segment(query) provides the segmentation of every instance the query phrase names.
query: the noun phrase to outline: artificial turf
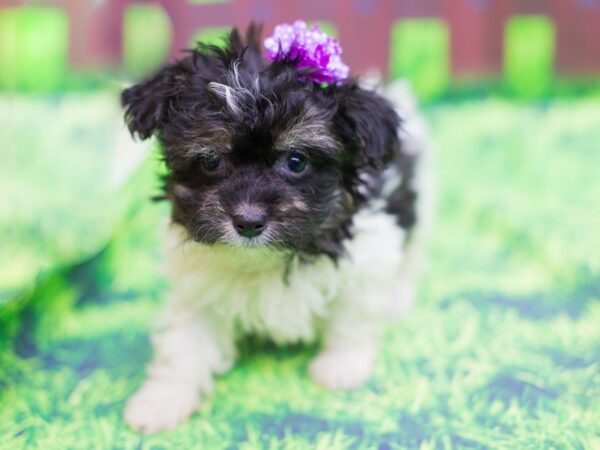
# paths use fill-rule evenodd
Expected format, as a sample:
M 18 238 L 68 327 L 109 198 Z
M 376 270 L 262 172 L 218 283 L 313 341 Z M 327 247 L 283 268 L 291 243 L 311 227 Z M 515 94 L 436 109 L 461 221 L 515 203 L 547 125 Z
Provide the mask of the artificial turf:
M 373 379 L 363 388 L 350 392 L 331 392 L 314 385 L 304 372 L 315 347 L 277 348 L 260 341 L 242 343 L 241 360 L 230 373 L 218 379 L 215 392 L 189 421 L 176 430 L 147 437 L 128 430 L 121 418 L 125 399 L 134 392 L 144 377 L 143 367 L 151 355 L 147 334 L 166 287 L 158 269 L 159 223 L 166 214 L 165 207 L 145 200 L 154 186 L 151 163 L 133 180 L 118 218 L 109 214 L 103 226 L 45 198 L 57 181 L 39 178 L 40 189 L 28 193 L 38 210 L 21 219 L 26 225 L 63 210 L 63 227 L 19 227 L 26 236 L 10 245 L 14 263 L 30 264 L 17 270 L 23 285 L 9 287 L 0 316 L 0 449 L 183 448 L 222 449 L 430 449 L 473 448 L 506 449 L 600 449 L 600 116 L 598 100 L 559 101 L 533 105 L 492 99 L 430 105 L 425 109 L 437 148 L 435 163 L 438 193 L 436 226 L 430 242 L 428 267 L 414 312 L 389 328 Z M 54 133 L 49 145 L 57 151 L 83 142 L 101 152 L 103 139 L 80 130 L 90 117 L 63 120 L 64 133 Z M 30 130 L 40 125 L 57 104 L 34 101 L 18 103 L 28 121 L 15 122 L 12 130 L 35 155 Z M 95 108 L 81 108 L 93 101 L 86 97 L 59 104 L 78 117 L 85 109 L 119 115 L 117 107 L 96 98 Z M 18 256 L 32 253 L 29 243 L 56 265 L 34 266 Z M 108 190 L 90 198 L 97 211 L 111 211 L 117 199 L 107 200 Z M 13 170 L 5 170 L 0 187 L 16 185 L 17 161 Z M 59 251 L 63 240 L 83 246 L 80 254 Z M 1 226 L 11 227 L 6 211 L 15 212 L 5 207 L 0 209 Z M 39 176 L 26 160 L 21 161 L 25 176 Z M 76 197 L 65 187 L 60 196 L 67 204 Z M 90 249 L 88 239 L 104 234 Z M 110 126 L 97 119 L 96 126 L 110 131 Z M 51 253 L 43 243 L 51 242 L 58 240 Z M 45 169 L 51 168 L 56 162 L 48 158 Z

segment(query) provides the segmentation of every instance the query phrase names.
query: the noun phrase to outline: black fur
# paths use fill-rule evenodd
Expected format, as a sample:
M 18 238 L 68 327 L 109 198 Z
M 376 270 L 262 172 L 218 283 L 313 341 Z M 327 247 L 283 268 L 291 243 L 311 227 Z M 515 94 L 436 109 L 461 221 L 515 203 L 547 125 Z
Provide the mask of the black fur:
M 305 255 L 327 254 L 335 259 L 343 253 L 343 241 L 351 236 L 352 216 L 373 197 L 379 195 L 378 189 L 367 191 L 363 188 L 365 176 L 373 180 L 380 178 L 383 170 L 393 162 L 403 175 L 403 184 L 390 199 L 388 210 L 398 216 L 399 224 L 407 228 L 413 225 L 415 195 L 409 188 L 413 162 L 402 155 L 398 136 L 399 118 L 389 103 L 379 95 L 361 88 L 354 80 L 324 86 L 314 83 L 295 68 L 293 59 L 268 64 L 261 55 L 260 28 L 251 24 L 243 40 L 235 29 L 231 32 L 226 49 L 200 45 L 181 60 L 167 66 L 151 78 L 124 91 L 122 97 L 126 121 L 131 132 L 144 139 L 156 134 L 162 145 L 169 172 L 165 184 L 166 197 L 173 203 L 172 219 L 185 226 L 193 239 L 206 243 L 231 242 L 231 217 L 248 205 L 263 210 L 269 219 L 264 243 Z M 307 169 L 301 174 L 292 173 L 285 164 L 290 154 L 300 154 L 308 159 Z M 283 142 L 293 143 L 299 141 L 289 138 L 291 128 L 300 136 L 300 144 L 276 149 Z M 231 87 L 236 98 L 230 107 L 224 86 Z M 219 162 L 218 170 L 208 170 Z

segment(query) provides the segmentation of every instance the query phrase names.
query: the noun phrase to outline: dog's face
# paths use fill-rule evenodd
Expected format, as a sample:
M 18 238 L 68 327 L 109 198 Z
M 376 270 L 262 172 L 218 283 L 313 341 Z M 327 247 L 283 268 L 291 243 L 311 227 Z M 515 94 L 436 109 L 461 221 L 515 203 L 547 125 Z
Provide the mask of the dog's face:
M 166 196 L 173 204 L 173 220 L 185 226 L 191 238 L 200 242 L 240 245 L 263 245 L 313 254 L 322 253 L 335 257 L 342 251 L 342 241 L 348 234 L 352 217 L 365 199 L 360 186 L 362 173 L 381 169 L 398 150 L 398 118 L 389 104 L 376 94 L 362 89 L 352 82 L 324 87 L 306 80 L 306 76 L 294 68 L 293 61 L 266 63 L 261 56 L 258 30 L 251 26 L 244 44 L 235 30 L 231 34 L 227 51 L 201 47 L 185 58 L 165 68 L 149 80 L 124 91 L 123 101 L 130 130 L 143 138 L 156 134 L 162 145 L 169 172 L 165 183 Z

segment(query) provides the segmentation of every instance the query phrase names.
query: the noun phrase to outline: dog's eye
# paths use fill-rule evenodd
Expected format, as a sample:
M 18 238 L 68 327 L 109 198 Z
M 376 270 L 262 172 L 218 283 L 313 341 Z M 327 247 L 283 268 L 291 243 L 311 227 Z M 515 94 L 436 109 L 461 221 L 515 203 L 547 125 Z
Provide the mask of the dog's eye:
M 285 164 L 287 169 L 292 173 L 299 174 L 305 171 L 308 164 L 306 157 L 300 153 L 294 152 L 289 155 L 286 160 Z
M 222 168 L 223 163 L 221 158 L 219 156 L 213 155 L 202 159 L 202 165 L 206 172 L 215 172 Z

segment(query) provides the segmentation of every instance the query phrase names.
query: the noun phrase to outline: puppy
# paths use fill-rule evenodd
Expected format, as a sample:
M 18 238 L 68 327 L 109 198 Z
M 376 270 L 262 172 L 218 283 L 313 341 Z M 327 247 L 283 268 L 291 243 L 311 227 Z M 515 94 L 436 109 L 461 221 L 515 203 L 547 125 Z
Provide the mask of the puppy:
M 127 125 L 132 133 L 142 139 L 157 136 L 169 171 L 163 189 L 172 209 L 166 245 L 166 267 L 171 286 L 159 329 L 153 337 L 154 357 L 148 369 L 148 378 L 126 405 L 125 420 L 133 428 L 149 433 L 172 428 L 188 418 L 213 388 L 213 377 L 230 369 L 236 357 L 235 343 L 248 334 L 263 335 L 278 344 L 319 341 L 320 350 L 307 369 L 314 381 L 329 388 L 346 389 L 363 385 L 370 377 L 384 324 L 394 313 L 407 308 L 412 301 L 422 227 L 419 165 L 426 143 L 421 125 L 409 102 L 403 127 L 395 108 L 384 97 L 350 79 L 340 83 L 325 84 L 311 80 L 309 70 L 298 67 L 298 59 L 288 54 L 270 63 L 262 57 L 259 28 L 251 25 L 243 39 L 237 30 L 232 30 L 225 49 L 201 46 L 142 83 L 125 90 L 122 95 Z

